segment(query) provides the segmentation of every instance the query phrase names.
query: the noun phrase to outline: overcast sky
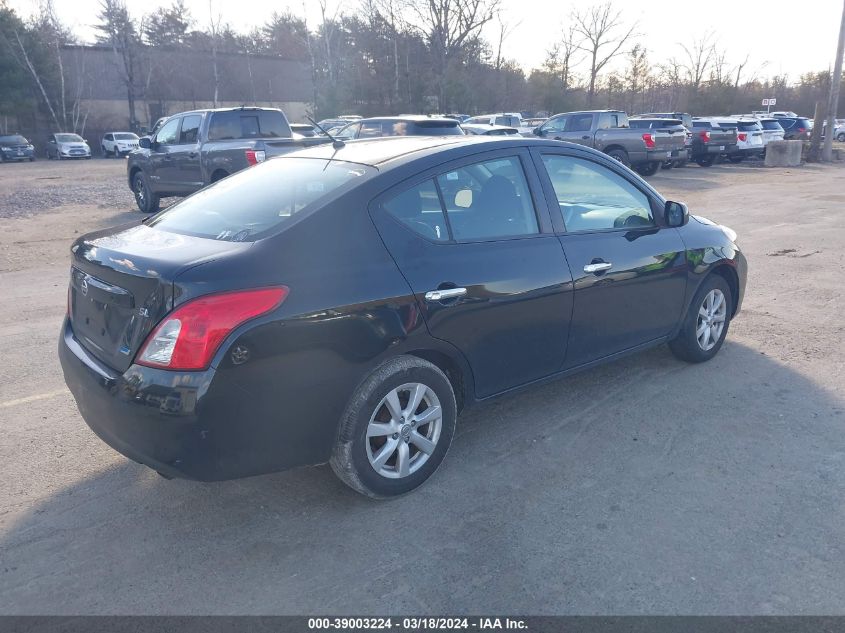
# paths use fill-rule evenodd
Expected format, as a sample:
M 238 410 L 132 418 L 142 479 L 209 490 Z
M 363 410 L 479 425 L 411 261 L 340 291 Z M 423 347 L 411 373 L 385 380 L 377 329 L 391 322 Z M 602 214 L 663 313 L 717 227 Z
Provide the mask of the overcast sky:
M 740 62 L 749 54 L 749 72 L 763 76 L 787 73 L 793 81 L 804 71 L 822 70 L 832 66 L 842 8 L 841 0 L 803 0 L 799 2 L 773 0 L 769 2 L 726 0 L 616 0 L 617 5 L 629 21 L 639 20 L 640 40 L 647 49 L 652 64 L 673 56 L 684 57 L 679 43 L 713 30 L 731 62 Z M 505 20 L 517 24 L 504 44 L 505 56 L 516 60 L 527 71 L 541 64 L 550 45 L 559 35 L 571 10 L 596 3 L 592 0 L 503 0 Z M 297 14 L 305 12 L 311 25 L 318 23 L 319 7 L 317 0 L 211 0 L 215 14 L 219 14 L 236 30 L 246 30 L 265 21 L 273 12 L 288 9 Z M 62 20 L 75 29 L 79 37 L 85 40 L 93 39 L 91 25 L 95 22 L 100 0 L 54 0 L 54 4 Z M 136 17 L 170 4 L 170 0 L 127 0 L 128 9 Z M 199 24 L 207 24 L 209 16 L 209 0 L 185 0 L 192 16 Z M 24 16 L 32 13 L 38 5 L 38 0 L 9 0 L 10 5 Z M 346 13 L 355 13 L 360 0 L 329 0 L 332 9 L 339 4 Z M 491 29 L 486 34 L 490 40 L 495 36 Z

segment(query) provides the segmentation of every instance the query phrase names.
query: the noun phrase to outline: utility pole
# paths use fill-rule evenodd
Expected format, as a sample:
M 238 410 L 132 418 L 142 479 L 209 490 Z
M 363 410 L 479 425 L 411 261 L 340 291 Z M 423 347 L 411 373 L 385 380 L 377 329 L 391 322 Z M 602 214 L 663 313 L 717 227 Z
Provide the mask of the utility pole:
M 835 61 L 833 74 L 831 78 L 830 94 L 829 98 L 827 128 L 822 156 L 825 161 L 832 161 L 832 144 L 835 128 L 835 119 L 837 113 L 842 71 L 843 53 L 845 53 L 845 2 L 843 2 L 843 10 L 840 27 L 836 58 Z

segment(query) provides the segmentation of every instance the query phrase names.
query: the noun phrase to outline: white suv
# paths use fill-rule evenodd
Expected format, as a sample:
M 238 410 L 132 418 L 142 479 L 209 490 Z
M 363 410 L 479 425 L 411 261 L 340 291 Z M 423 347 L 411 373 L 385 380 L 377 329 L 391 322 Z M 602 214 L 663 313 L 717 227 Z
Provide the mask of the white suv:
M 111 132 L 105 134 L 101 142 L 101 149 L 105 157 L 114 156 L 124 156 L 128 154 L 139 147 L 139 138 L 136 134 L 129 132 Z
M 475 116 L 465 120 L 461 124 L 474 125 L 489 125 L 502 126 L 516 128 L 521 136 L 532 136 L 534 128 L 525 124 L 520 113 L 495 113 L 490 114 Z
M 737 132 L 737 140 L 736 149 L 726 155 L 731 162 L 738 163 L 749 157 L 762 157 L 764 152 L 763 127 L 757 119 L 747 118 L 715 118 L 711 120 L 722 128 L 735 128 Z

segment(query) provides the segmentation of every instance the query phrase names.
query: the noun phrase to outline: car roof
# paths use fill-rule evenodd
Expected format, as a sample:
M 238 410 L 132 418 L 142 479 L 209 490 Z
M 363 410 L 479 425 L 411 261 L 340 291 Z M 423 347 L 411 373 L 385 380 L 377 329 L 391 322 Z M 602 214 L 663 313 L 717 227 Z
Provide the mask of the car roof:
M 408 162 L 447 149 L 459 150 L 465 147 L 470 154 L 472 148 L 489 150 L 535 146 L 559 147 L 563 145 L 590 153 L 600 153 L 582 145 L 516 136 L 455 135 L 451 136 L 396 136 L 346 141 L 341 148 L 335 149 L 333 145 L 328 143 L 292 152 L 278 158 L 282 160 L 288 157 L 325 159 L 344 161 L 376 167 L 395 162 Z
M 448 117 L 432 117 L 425 115 L 399 115 L 395 116 L 386 116 L 372 117 L 350 121 L 350 123 L 382 122 L 386 121 L 409 122 L 420 122 L 424 121 L 429 122 L 441 122 L 451 124 L 455 123 L 456 119 Z

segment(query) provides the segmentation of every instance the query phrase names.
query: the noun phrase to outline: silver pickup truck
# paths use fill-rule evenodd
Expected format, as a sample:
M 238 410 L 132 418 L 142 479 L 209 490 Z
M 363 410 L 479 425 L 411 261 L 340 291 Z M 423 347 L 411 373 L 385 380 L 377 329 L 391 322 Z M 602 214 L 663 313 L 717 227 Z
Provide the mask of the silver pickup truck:
M 594 110 L 556 114 L 533 131 L 537 136 L 581 144 L 600 150 L 644 176 L 653 175 L 659 169 L 661 164 L 667 161 L 682 161 L 688 158 L 685 146 L 686 132 L 669 129 L 630 129 L 626 112 L 614 110 Z
M 328 142 L 326 137 L 293 137 L 289 123 L 284 113 L 276 108 L 235 108 L 197 110 L 173 115 L 158 126 L 153 135 L 139 139 L 139 148 L 129 154 L 127 164 L 127 178 L 139 209 L 146 214 L 158 211 L 160 198 L 172 196 L 186 196 L 226 176 L 271 157 L 312 145 Z

